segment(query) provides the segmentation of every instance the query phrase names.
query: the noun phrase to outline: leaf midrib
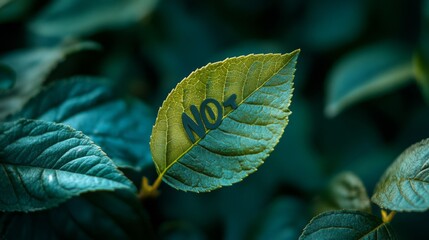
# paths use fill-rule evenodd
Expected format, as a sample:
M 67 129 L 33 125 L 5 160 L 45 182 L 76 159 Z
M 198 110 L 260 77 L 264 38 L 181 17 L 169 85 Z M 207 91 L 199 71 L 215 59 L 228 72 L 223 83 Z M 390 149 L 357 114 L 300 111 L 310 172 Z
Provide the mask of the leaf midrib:
M 239 108 L 243 102 L 245 102 L 247 99 L 258 91 L 269 81 L 283 69 L 284 69 L 284 67 L 288 65 L 297 53 L 299 53 L 299 50 L 296 50 L 289 54 L 284 54 L 290 56 L 290 59 L 273 74 L 269 78 L 253 91 L 245 98 L 243 98 L 241 102 L 237 104 L 237 109 L 231 111 L 225 115 L 222 119 L 220 124 L 218 125 L 220 126 L 225 118 L 229 116 L 229 114 L 233 112 Z M 204 139 L 207 134 L 212 130 L 208 129 L 207 129 L 203 137 L 197 140 L 195 143 L 191 144 L 189 148 L 185 150 L 182 154 L 173 161 L 161 172 L 160 171 L 159 177 L 162 178 L 171 167 L 177 162 L 194 147 L 199 144 L 200 141 Z M 268 55 L 274 56 L 277 54 L 270 54 Z
M 21 168 L 34 168 L 44 170 L 52 170 L 60 172 L 68 173 L 77 175 L 88 176 L 90 177 L 103 179 L 114 182 L 118 183 L 127 187 L 130 187 L 125 184 L 111 179 L 99 176 L 92 175 L 76 172 L 68 171 L 59 169 L 51 168 L 44 168 L 39 166 L 27 165 L 22 165 L 10 163 L 0 163 L 1 166 L 7 166 L 7 165 L 16 167 Z M 105 165 L 107 164 L 102 164 Z

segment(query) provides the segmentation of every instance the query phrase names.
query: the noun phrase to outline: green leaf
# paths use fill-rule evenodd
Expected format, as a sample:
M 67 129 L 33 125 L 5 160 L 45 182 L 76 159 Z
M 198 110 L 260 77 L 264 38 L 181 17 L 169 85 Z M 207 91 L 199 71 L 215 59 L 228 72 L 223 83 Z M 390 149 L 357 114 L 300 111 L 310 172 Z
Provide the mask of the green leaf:
M 11 89 L 15 83 L 16 79 L 16 75 L 14 71 L 9 67 L 5 65 L 1 64 L 0 65 L 0 93 L 4 92 L 3 91 Z
M 363 1 L 357 0 L 350 0 L 346 1 L 338 0 L 328 0 L 322 1 L 314 0 L 310 0 L 303 4 L 305 9 L 301 17 L 296 20 L 301 19 L 301 21 L 296 23 L 300 26 L 295 34 L 300 37 L 299 41 L 309 49 L 319 51 L 327 51 L 332 49 L 336 49 L 348 43 L 355 41 L 365 29 L 368 12 L 367 4 Z M 341 22 L 337 20 L 341 18 Z
M 253 226 L 249 232 L 252 235 L 245 239 L 258 239 L 263 240 L 267 239 L 274 240 L 294 240 L 298 239 L 302 229 L 305 225 L 307 221 L 306 210 L 304 203 L 295 198 L 287 197 L 283 197 L 275 200 L 258 220 L 257 225 Z
M 30 8 L 36 1 L 26 0 L 1 0 L 0 3 L 0 22 L 8 22 L 16 20 L 22 18 L 23 16 Z
M 115 28 L 119 28 L 139 21 L 149 14 L 156 4 L 157 0 L 109 0 L 97 1 L 75 0 L 63 0 L 61 1 L 54 1 L 41 12 L 33 21 L 30 25 L 30 29 L 37 34 L 49 37 L 56 37 L 79 36 L 90 34 L 100 30 Z
M 149 147 L 150 135 L 151 130 L 155 117 L 151 109 L 139 100 L 134 98 L 126 99 L 120 97 L 112 87 L 104 80 L 99 78 L 83 77 L 77 77 L 56 82 L 45 89 L 28 103 L 20 112 L 11 117 L 11 119 L 28 118 L 67 124 L 89 136 L 97 145 L 101 147 L 114 162 L 120 167 L 127 167 L 139 170 L 147 166 L 152 164 L 152 160 Z
M 371 200 L 382 208 L 397 211 L 426 211 L 429 207 L 429 139 L 425 139 L 420 142 L 413 145 L 406 149 L 386 171 L 377 185 Z
M 201 230 L 191 224 L 187 222 L 179 221 L 172 221 L 170 222 L 164 222 L 161 226 L 159 231 L 160 239 L 167 240 L 203 240 L 207 239 L 204 235 Z
M 212 63 L 192 73 L 180 83 L 169 95 L 160 109 L 152 133 L 150 145 L 153 158 L 158 172 L 165 182 L 175 188 L 186 191 L 203 192 L 230 185 L 241 180 L 249 174 L 255 171 L 272 150 L 279 140 L 288 122 L 289 106 L 292 94 L 292 82 L 299 49 L 289 54 L 269 54 L 251 55 L 227 59 L 221 62 Z
M 399 87 L 412 80 L 413 72 L 411 60 L 411 53 L 402 45 L 387 42 L 383 42 L 360 49 L 349 54 L 339 60 L 334 66 L 328 78 L 327 95 L 327 101 L 325 111 L 326 115 L 332 117 L 336 115 L 347 107 L 365 99 L 386 93 Z
M 2 192 L 0 196 L 0 211 L 34 211 L 53 207 L 70 198 L 84 192 L 100 190 L 128 189 L 135 191 L 135 187 L 121 172 L 117 170 L 112 161 L 86 136 L 65 125 L 46 122 L 22 119 L 18 121 L 0 123 L 0 181 Z
M 413 58 L 413 67 L 415 77 L 418 85 L 420 89 L 425 101 L 429 104 L 429 72 L 428 68 L 429 64 L 429 53 L 425 53 L 425 49 L 421 47 L 420 51 L 416 52 Z
M 323 193 L 316 205 L 316 212 L 321 213 L 321 212 L 346 209 L 347 210 L 356 210 L 368 212 L 370 213 L 371 211 L 370 201 L 366 191 L 365 187 L 359 177 L 351 172 L 342 172 L 334 177 L 330 182 L 327 188 Z
M 331 240 L 342 239 L 346 240 L 363 239 L 381 239 L 385 240 L 390 239 L 396 239 L 396 236 L 388 223 L 383 223 L 380 219 L 373 215 L 363 212 L 347 210 L 342 210 L 340 211 L 326 212 L 314 217 L 311 221 L 305 228 L 299 239 L 302 240 L 309 240 L 313 239 L 318 240 L 322 239 L 327 240 Z
M 0 214 L 0 239 L 109 239 L 152 239 L 152 235 L 149 223 L 145 212 L 135 195 L 127 191 L 117 191 L 113 192 L 98 192 L 86 193 L 81 196 L 72 199 L 55 208 L 38 212 L 28 213 L 8 213 Z
M 72 43 L 50 48 L 40 48 L 17 51 L 4 56 L 0 57 L 0 64 L 3 64 L 11 68 L 16 74 L 16 81 L 14 86 L 6 92 L 0 94 L 0 119 L 19 110 L 28 100 L 39 92 L 42 85 L 51 71 L 69 54 L 82 50 L 89 49 L 93 49 L 97 47 L 93 42 L 79 42 L 77 43 Z

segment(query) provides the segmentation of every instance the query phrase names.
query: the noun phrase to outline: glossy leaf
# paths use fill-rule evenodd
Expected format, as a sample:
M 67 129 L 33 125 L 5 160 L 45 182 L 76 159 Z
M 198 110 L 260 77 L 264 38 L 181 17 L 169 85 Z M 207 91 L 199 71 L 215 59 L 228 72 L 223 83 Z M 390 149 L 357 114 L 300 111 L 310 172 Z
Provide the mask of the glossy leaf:
M 347 240 L 370 239 L 381 239 L 385 240 L 392 239 L 396 239 L 396 236 L 388 223 L 383 223 L 380 219 L 373 215 L 364 212 L 345 210 L 338 211 L 326 212 L 314 217 L 311 221 L 305 228 L 299 239 L 302 240 L 318 240 L 322 239 L 327 240 L 331 240 L 342 239 Z
M 289 106 L 292 94 L 292 87 L 296 61 L 299 50 L 287 54 L 248 55 L 210 64 L 192 73 L 180 83 L 169 95 L 158 112 L 158 116 L 152 132 L 150 145 L 153 158 L 158 172 L 169 185 L 182 190 L 199 192 L 208 191 L 240 181 L 249 174 L 255 171 L 272 150 L 279 140 L 288 122 Z
M 97 145 L 101 147 L 114 162 L 120 167 L 127 167 L 139 170 L 152 163 L 149 146 L 150 133 L 155 117 L 151 109 L 139 100 L 134 98 L 126 99 L 121 97 L 104 79 L 85 77 L 76 77 L 71 79 L 56 82 L 42 91 L 33 99 L 18 113 L 11 117 L 11 119 L 27 118 L 32 119 L 37 119 L 67 124 L 89 136 Z
M 107 0 L 97 1 L 75 0 L 63 0 L 61 1 L 54 1 L 48 6 L 35 18 L 30 27 L 34 32 L 40 35 L 51 37 L 60 37 L 88 35 L 97 31 L 112 28 L 117 28 L 132 23 L 136 23 L 152 11 L 157 1 L 155 0 Z
M 16 75 L 14 71 L 9 67 L 2 64 L 0 64 L 0 93 L 11 88 L 12 88 L 15 83 L 16 79 Z
M 0 238 L 3 239 L 104 239 L 153 239 L 152 235 L 146 214 L 135 195 L 127 191 L 117 191 L 113 192 L 100 192 L 86 193 L 81 196 L 72 199 L 52 209 L 30 213 L 0 213 Z
M 332 117 L 336 115 L 347 107 L 358 102 L 374 96 L 386 93 L 403 85 L 412 79 L 413 73 L 411 61 L 411 54 L 404 46 L 397 44 L 383 42 L 383 43 L 372 45 L 358 50 L 347 55 L 341 59 L 334 66 L 328 78 L 327 97 L 327 101 L 325 110 L 325 114 Z
M 13 87 L 6 92 L 0 93 L 0 119 L 20 109 L 28 100 L 39 92 L 42 85 L 51 71 L 68 55 L 77 51 L 88 49 L 93 49 L 97 47 L 94 43 L 88 42 L 84 42 L 80 43 L 73 43 L 51 48 L 40 48 L 17 51 L 9 54 L 0 58 L 0 64 L 3 64 L 11 68 L 16 74 L 16 81 Z
M 398 211 L 424 211 L 429 209 L 429 138 L 422 141 L 411 146 L 402 153 L 386 171 L 377 185 L 371 200 L 383 208 Z
M 0 123 L 0 171 L 0 181 L 2 192 L 0 196 L 0 211 L 34 211 L 53 207 L 70 198 L 84 192 L 100 190 L 128 189 L 135 191 L 135 187 L 121 172 L 117 170 L 112 161 L 86 136 L 65 125 L 24 119 L 20 121 Z
M 323 193 L 316 206 L 316 211 L 319 213 L 327 211 L 340 210 L 356 210 L 368 212 L 372 212 L 371 211 L 370 201 L 366 191 L 365 187 L 359 177 L 351 172 L 342 172 L 333 178 L 330 182 L 327 188 Z

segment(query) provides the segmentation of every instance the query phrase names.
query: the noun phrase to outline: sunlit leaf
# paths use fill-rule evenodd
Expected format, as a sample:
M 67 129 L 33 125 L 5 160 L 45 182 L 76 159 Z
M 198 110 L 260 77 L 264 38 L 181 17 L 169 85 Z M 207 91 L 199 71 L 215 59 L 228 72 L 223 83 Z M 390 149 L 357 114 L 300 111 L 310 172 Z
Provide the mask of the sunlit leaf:
M 81 196 L 72 199 L 52 209 L 30 213 L 0 213 L 0 238 L 3 239 L 97 239 L 153 239 L 146 214 L 142 208 L 140 203 L 134 194 L 126 191 L 116 191 L 114 192 L 100 192 L 86 193 Z
M 14 71 L 9 67 L 2 64 L 0 64 L 0 93 L 6 90 L 8 90 L 12 88 L 15 83 L 16 79 L 16 75 Z
M 326 212 L 314 217 L 311 221 L 305 228 L 299 239 L 302 240 L 312 240 L 310 239 L 318 240 L 322 239 L 327 240 L 331 240 L 342 239 L 347 240 L 370 239 L 381 239 L 385 240 L 392 239 L 396 239 L 396 236 L 388 223 L 383 223 L 380 219 L 373 215 L 364 212 L 345 210 L 338 211 Z
M 17 51 L 4 56 L 0 57 L 0 64 L 3 64 L 11 68 L 16 74 L 16 82 L 12 88 L 5 92 L 0 92 L 0 119 L 20 109 L 28 100 L 39 92 L 42 85 L 51 71 L 68 55 L 77 51 L 97 48 L 96 44 L 89 42 L 83 42 L 79 43 L 73 43 L 51 48 L 40 48 Z
M 413 145 L 404 151 L 386 171 L 377 185 L 371 200 L 383 208 L 398 211 L 424 211 L 429 209 L 429 139 L 425 139 L 420 142 Z
M 107 0 L 97 1 L 75 0 L 64 0 L 60 1 L 52 1 L 50 5 L 45 8 L 34 20 L 29 27 L 35 32 L 40 35 L 51 37 L 82 36 L 90 34 L 100 30 L 120 27 L 140 21 L 144 17 L 154 8 L 157 0 Z
M 120 167 L 130 167 L 138 170 L 152 163 L 149 146 L 150 134 L 155 117 L 150 108 L 137 99 L 133 98 L 126 99 L 121 97 L 105 80 L 97 78 L 83 77 L 76 77 L 71 79 L 56 82 L 42 91 L 33 99 L 19 112 L 12 117 L 12 119 L 26 118 L 43 120 L 66 124 L 82 132 L 89 137 L 106 152 L 109 157 Z
M 100 190 L 129 189 L 135 191 L 135 187 L 121 172 L 117 170 L 112 161 L 86 136 L 65 125 L 41 121 L 24 120 L 0 123 L 0 186 L 2 190 L 0 197 L 0 211 L 34 211 L 53 207 L 70 198 L 84 192 Z
M 411 53 L 402 45 L 385 42 L 365 47 L 352 52 L 339 60 L 334 66 L 328 78 L 327 95 L 327 101 L 325 111 L 326 115 L 330 116 L 334 116 L 351 105 L 366 99 L 389 92 L 403 85 L 412 79 L 413 73 L 411 58 Z
M 178 189 L 197 192 L 208 191 L 240 181 L 249 174 L 255 171 L 272 150 L 279 140 L 288 122 L 289 106 L 292 94 L 292 87 L 296 61 L 299 51 L 288 54 L 281 54 L 251 55 L 228 59 L 224 61 L 210 64 L 194 72 L 180 83 L 169 95 L 158 112 L 156 123 L 152 131 L 150 146 L 153 158 L 158 172 L 168 184 Z
M 319 213 L 327 211 L 340 210 L 358 210 L 360 211 L 371 212 L 370 201 L 366 191 L 365 187 L 359 177 L 354 174 L 350 172 L 342 172 L 334 177 L 329 184 L 326 190 L 322 194 L 321 198 L 319 199 L 315 210 Z

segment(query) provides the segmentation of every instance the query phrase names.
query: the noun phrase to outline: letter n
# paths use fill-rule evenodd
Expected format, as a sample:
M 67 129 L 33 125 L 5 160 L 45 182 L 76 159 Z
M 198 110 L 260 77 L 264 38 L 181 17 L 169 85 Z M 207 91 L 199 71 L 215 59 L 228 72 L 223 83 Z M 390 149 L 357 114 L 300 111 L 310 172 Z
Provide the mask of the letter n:
M 190 140 L 194 143 L 196 141 L 194 136 L 192 132 L 193 132 L 201 138 L 204 137 L 205 133 L 205 129 L 199 112 L 198 111 L 197 107 L 193 105 L 191 105 L 190 109 L 193 116 L 196 121 L 196 122 L 191 119 L 186 113 L 182 113 L 182 123 L 187 134 Z

